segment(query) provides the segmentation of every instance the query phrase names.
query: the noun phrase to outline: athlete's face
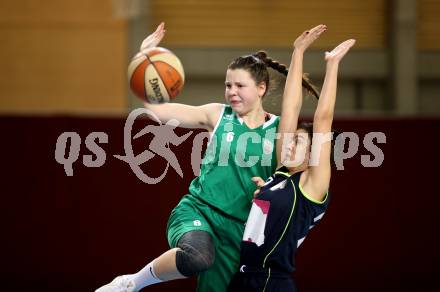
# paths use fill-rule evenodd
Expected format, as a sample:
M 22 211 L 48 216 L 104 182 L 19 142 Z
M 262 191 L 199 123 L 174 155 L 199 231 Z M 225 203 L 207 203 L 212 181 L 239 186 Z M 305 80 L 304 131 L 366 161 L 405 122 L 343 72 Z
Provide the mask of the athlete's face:
M 282 159 L 282 164 L 290 168 L 296 168 L 304 164 L 308 164 L 309 159 L 310 155 L 311 142 L 308 133 L 303 129 L 298 129 L 295 133 L 293 137 L 289 141 L 285 143 L 284 149 L 281 150 L 285 153 Z
M 244 114 L 259 106 L 260 102 L 261 104 L 262 97 L 265 91 L 265 86 L 264 82 L 258 85 L 257 85 L 255 81 L 251 76 L 249 72 L 243 69 L 228 69 L 226 74 L 225 89 L 225 98 L 227 103 L 231 105 L 232 109 L 239 114 Z

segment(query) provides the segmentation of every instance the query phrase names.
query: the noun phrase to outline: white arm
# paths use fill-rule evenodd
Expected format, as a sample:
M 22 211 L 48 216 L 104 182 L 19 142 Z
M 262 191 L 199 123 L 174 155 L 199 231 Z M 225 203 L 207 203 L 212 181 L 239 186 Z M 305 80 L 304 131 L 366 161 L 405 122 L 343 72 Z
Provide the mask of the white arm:
M 327 64 L 326 69 L 326 73 L 323 86 L 314 117 L 313 126 L 314 138 L 312 142 L 312 160 L 314 159 L 313 155 L 318 155 L 317 166 L 310 166 L 306 172 L 302 184 L 303 189 L 311 196 L 315 199 L 321 201 L 324 197 L 328 190 L 330 182 L 331 168 L 331 141 L 319 141 L 324 135 L 328 135 L 331 131 L 336 99 L 337 79 L 339 62 L 348 51 L 354 44 L 355 40 L 349 40 L 342 43 L 331 52 L 326 54 L 326 58 Z
M 279 165 L 281 164 L 282 160 L 281 154 L 282 154 L 283 143 L 290 142 L 285 140 L 292 137 L 297 128 L 298 119 L 302 104 L 302 88 L 303 66 L 303 57 L 305 50 L 328 28 L 324 25 L 319 25 L 307 31 L 303 32 L 294 42 L 294 52 L 293 52 L 286 81 L 283 97 L 280 122 L 278 132 L 281 135 L 276 145 L 277 160 Z
M 165 123 L 172 119 L 175 119 L 179 121 L 179 126 L 185 128 L 200 128 L 212 131 L 216 124 L 224 105 L 218 103 L 214 103 L 197 106 L 193 106 L 175 103 L 156 104 L 144 103 L 144 107 L 152 111 L 162 123 Z

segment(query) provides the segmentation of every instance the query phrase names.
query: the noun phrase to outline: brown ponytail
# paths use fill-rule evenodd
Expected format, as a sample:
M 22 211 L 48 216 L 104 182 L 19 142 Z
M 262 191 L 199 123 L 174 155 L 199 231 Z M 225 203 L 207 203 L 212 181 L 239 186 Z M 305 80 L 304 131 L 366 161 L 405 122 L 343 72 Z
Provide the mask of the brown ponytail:
M 261 60 L 269 67 L 273 69 L 286 76 L 287 76 L 288 72 L 288 70 L 287 66 L 278 62 L 267 56 L 267 53 L 264 51 L 259 51 L 253 55 Z M 308 93 L 314 96 L 318 99 L 319 99 L 319 93 L 317 89 L 310 81 L 306 73 L 302 75 L 302 86 L 306 89 Z

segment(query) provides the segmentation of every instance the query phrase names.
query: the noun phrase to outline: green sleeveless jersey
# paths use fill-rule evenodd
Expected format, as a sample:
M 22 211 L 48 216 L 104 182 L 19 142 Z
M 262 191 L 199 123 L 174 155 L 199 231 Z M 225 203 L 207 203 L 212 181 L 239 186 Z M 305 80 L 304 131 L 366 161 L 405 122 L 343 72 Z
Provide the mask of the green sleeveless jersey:
M 210 138 L 202 163 L 199 176 L 192 181 L 189 189 L 189 193 L 218 211 L 237 219 L 245 222 L 248 216 L 253 196 L 256 186 L 250 179 L 255 176 L 260 176 L 264 181 L 275 172 L 277 164 L 275 146 L 275 140 L 280 117 L 269 114 L 264 124 L 254 129 L 248 128 L 244 121 L 233 112 L 230 106 L 225 105 Z

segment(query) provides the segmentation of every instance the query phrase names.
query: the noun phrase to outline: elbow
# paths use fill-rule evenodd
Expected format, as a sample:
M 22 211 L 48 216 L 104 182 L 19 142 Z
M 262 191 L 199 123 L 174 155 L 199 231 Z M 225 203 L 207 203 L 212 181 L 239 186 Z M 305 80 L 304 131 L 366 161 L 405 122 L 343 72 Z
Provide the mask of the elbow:
M 158 120 L 162 122 L 166 122 L 169 120 L 164 121 L 164 111 L 160 108 L 156 107 L 158 106 L 147 102 L 144 102 L 144 108 L 148 110 L 148 118 L 153 121 L 155 121 L 157 122 Z

